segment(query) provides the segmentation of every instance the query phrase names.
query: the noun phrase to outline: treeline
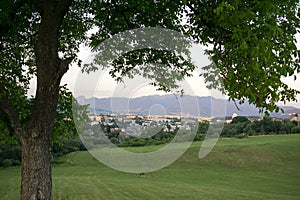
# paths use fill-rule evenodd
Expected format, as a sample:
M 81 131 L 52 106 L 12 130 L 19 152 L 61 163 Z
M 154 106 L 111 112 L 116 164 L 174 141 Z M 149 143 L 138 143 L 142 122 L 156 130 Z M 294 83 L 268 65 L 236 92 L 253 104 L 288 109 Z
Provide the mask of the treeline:
M 21 165 L 21 147 L 20 143 L 16 143 L 12 144 L 4 143 L 6 144 L 0 144 L 0 167 L 6 167 L 17 166 Z M 58 142 L 54 144 L 52 144 L 51 149 L 52 156 L 53 158 L 62 156 L 63 155 L 76 151 L 82 151 L 86 150 L 85 146 L 84 146 L 79 138 L 75 138 L 71 139 L 62 139 Z
M 297 124 L 297 122 L 288 120 L 278 120 L 273 118 L 267 117 L 262 118 L 264 119 L 251 121 L 246 117 L 242 116 L 238 116 L 234 118 L 233 118 L 232 122 L 228 124 L 225 124 L 221 134 L 222 137 L 244 137 L 258 135 L 264 135 L 283 134 L 287 134 L 300 133 L 300 128 Z

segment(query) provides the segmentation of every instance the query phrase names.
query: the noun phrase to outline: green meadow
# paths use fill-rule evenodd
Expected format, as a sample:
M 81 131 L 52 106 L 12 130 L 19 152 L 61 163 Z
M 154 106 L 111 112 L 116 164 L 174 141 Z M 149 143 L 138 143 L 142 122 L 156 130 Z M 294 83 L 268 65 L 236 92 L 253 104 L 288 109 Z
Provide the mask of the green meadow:
M 194 142 L 187 152 L 173 164 L 161 170 L 149 173 L 144 176 L 116 171 L 100 163 L 87 152 L 75 152 L 55 160 L 53 167 L 53 199 L 58 200 L 68 199 L 72 200 L 119 199 L 147 199 L 151 200 L 160 199 L 256 199 L 300 199 L 300 134 L 290 135 L 260 136 L 238 139 L 220 139 L 210 154 L 203 159 L 199 159 L 198 154 L 202 142 Z M 19 198 L 20 176 L 20 167 L 0 169 L 0 199 L 6 199 L 11 200 Z M 160 147 L 158 146 L 129 148 L 129 151 L 151 151 Z

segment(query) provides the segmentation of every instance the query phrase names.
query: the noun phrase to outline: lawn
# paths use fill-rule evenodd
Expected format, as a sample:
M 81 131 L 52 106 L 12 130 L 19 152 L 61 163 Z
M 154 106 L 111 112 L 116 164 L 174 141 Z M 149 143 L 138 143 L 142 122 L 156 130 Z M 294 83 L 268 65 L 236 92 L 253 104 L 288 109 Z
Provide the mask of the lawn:
M 199 159 L 198 155 L 201 142 L 195 142 L 183 156 L 171 165 L 161 170 L 146 174 L 144 178 L 136 174 L 123 173 L 109 168 L 96 161 L 88 152 L 74 152 L 56 160 L 58 164 L 53 164 L 53 199 L 69 199 L 73 200 L 98 199 L 192 199 L 300 199 L 300 135 L 277 135 L 275 136 L 260 136 L 241 139 L 220 139 L 215 147 L 209 155 L 203 159 Z M 10 168 L 8 169 L 0 169 L 0 199 L 18 199 L 19 195 L 20 175 L 20 168 Z M 159 147 L 157 146 L 130 148 L 129 151 L 150 151 Z

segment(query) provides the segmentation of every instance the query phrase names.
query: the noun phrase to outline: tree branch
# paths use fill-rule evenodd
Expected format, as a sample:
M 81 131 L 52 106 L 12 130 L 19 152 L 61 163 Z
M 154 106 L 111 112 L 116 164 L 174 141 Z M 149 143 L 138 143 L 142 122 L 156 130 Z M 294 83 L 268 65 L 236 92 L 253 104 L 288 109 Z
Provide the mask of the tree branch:
M 18 137 L 21 136 L 24 131 L 24 128 L 21 123 L 19 119 L 18 115 L 15 110 L 12 106 L 9 101 L 8 94 L 7 90 L 3 87 L 0 87 L 0 93 L 2 94 L 0 100 L 0 109 L 7 115 L 9 120 L 14 131 L 17 135 Z
M 69 64 L 76 58 L 74 57 L 67 57 L 69 58 L 61 59 L 60 58 L 60 62 L 59 75 L 58 73 L 59 77 L 61 77 L 67 72 L 69 68 Z
M 236 102 L 236 100 L 233 100 L 235 106 L 238 111 L 242 111 L 241 110 L 238 106 Z

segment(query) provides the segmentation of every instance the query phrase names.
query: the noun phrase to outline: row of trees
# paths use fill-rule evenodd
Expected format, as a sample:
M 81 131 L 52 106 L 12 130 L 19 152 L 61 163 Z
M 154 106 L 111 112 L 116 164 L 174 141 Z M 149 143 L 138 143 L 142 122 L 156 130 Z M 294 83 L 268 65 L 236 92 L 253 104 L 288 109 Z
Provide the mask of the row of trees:
M 281 120 L 273 119 L 269 117 L 264 117 L 264 118 L 260 120 L 256 120 L 251 122 L 248 118 L 241 116 L 237 116 L 239 117 L 234 118 L 230 124 L 226 124 L 223 129 L 221 135 L 221 136 L 228 137 L 240 137 L 258 135 L 280 134 L 300 133 L 300 127 L 296 125 L 298 124 L 297 123 L 289 120 Z
M 4 143 L 6 144 L 0 144 L 0 167 L 6 167 L 17 166 L 21 165 L 21 160 L 22 162 L 21 155 L 21 143 L 11 144 Z M 79 138 L 77 137 L 75 138 L 65 139 L 61 138 L 60 140 L 56 142 L 51 145 L 52 162 L 55 162 L 55 158 L 59 157 L 72 152 L 77 151 L 85 151 L 86 149 Z

